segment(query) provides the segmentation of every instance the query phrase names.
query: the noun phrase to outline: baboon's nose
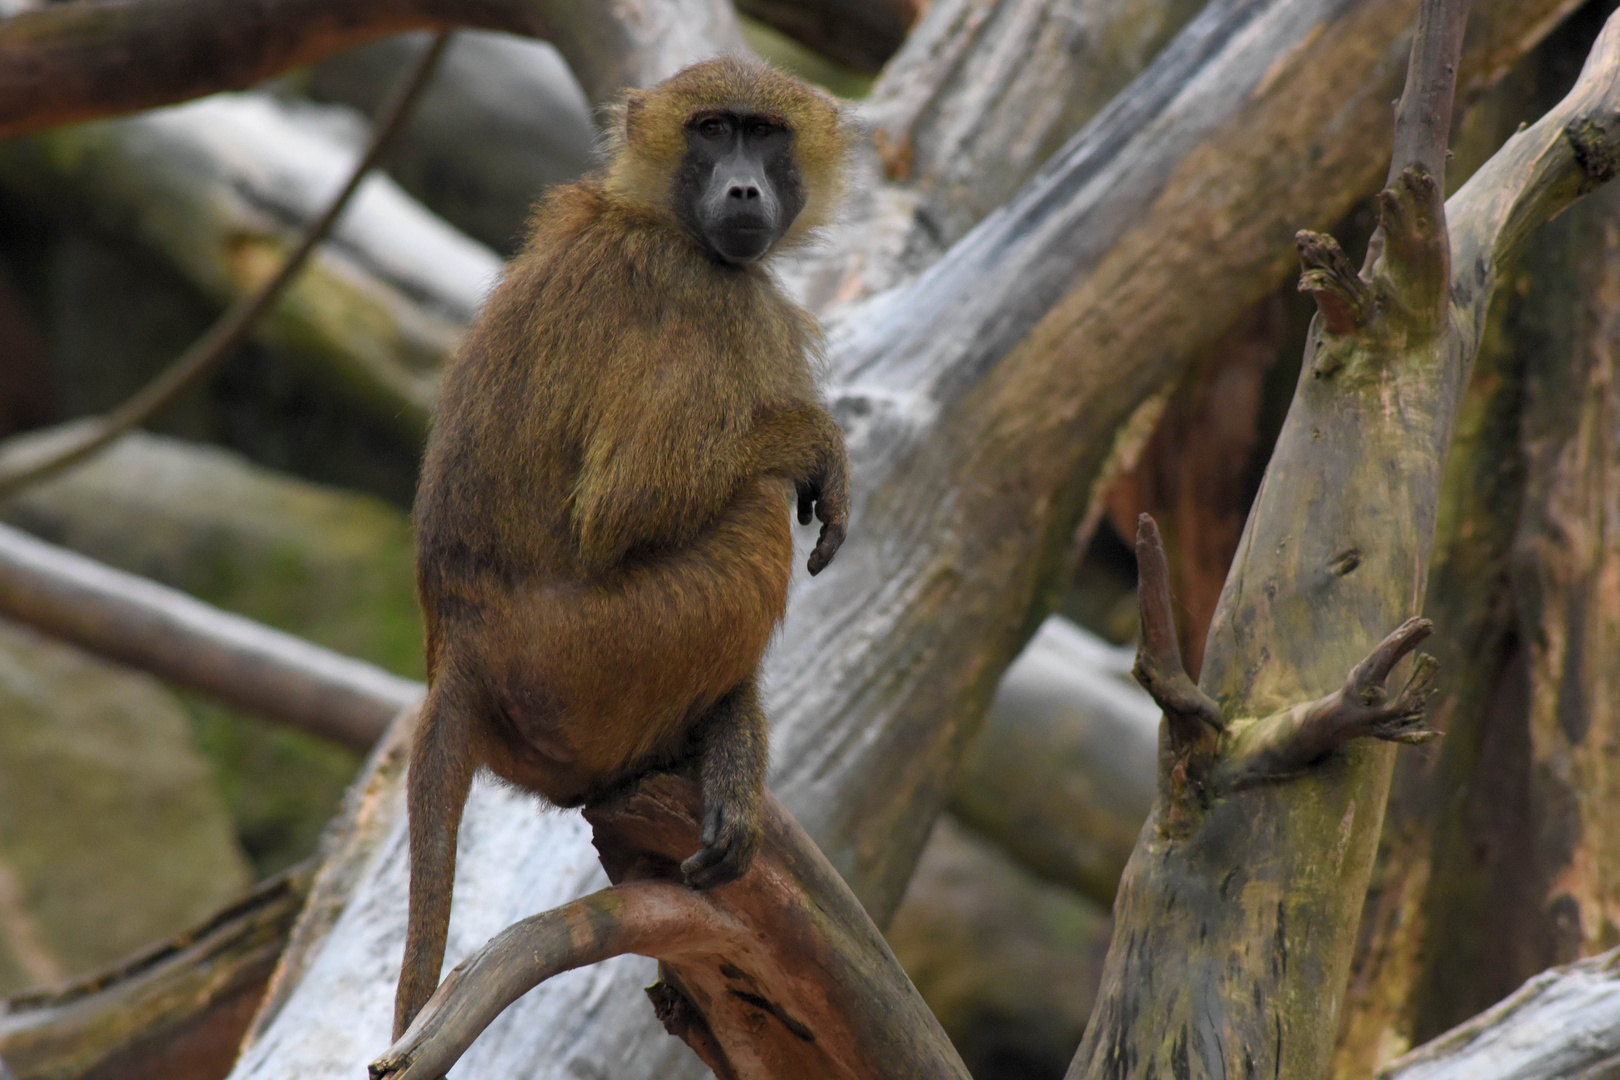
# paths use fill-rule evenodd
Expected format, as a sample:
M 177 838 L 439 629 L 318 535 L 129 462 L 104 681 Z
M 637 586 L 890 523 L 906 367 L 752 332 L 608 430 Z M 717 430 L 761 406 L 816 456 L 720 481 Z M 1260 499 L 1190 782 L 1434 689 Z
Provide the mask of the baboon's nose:
M 757 186 L 750 184 L 745 185 L 735 184 L 728 189 L 728 198 L 744 201 L 751 201 L 759 199 L 760 192 Z

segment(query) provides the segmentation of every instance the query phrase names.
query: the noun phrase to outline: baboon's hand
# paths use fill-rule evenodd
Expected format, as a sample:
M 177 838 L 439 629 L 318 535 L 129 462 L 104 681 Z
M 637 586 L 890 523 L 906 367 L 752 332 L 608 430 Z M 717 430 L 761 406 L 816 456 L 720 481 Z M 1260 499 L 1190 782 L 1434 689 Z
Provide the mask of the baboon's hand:
M 828 565 L 842 544 L 847 534 L 848 500 L 846 476 L 840 473 L 834 476 L 814 479 L 798 485 L 798 510 L 800 523 L 807 525 L 811 520 L 813 505 L 815 517 L 823 523 L 817 543 L 808 560 L 807 567 L 813 577 Z
M 685 883 L 694 888 L 709 888 L 737 879 L 748 869 L 760 843 L 761 829 L 758 810 L 744 805 L 721 803 L 705 807 L 701 838 L 704 848 L 680 864 Z

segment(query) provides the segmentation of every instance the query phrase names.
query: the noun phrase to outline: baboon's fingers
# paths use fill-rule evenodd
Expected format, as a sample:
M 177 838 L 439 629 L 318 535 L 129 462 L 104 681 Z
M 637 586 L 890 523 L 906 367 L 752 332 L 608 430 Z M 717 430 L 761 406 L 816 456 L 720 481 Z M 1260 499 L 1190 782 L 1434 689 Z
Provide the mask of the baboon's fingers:
M 694 888 L 705 889 L 724 884 L 741 876 L 751 863 L 760 839 L 759 829 L 746 821 L 728 816 L 722 808 L 717 807 L 706 812 L 702 839 L 706 846 L 681 864 L 681 870 L 686 884 Z
M 847 532 L 845 524 L 840 520 L 826 522 L 823 526 L 816 545 L 807 562 L 807 569 L 813 577 L 828 565 L 843 543 Z

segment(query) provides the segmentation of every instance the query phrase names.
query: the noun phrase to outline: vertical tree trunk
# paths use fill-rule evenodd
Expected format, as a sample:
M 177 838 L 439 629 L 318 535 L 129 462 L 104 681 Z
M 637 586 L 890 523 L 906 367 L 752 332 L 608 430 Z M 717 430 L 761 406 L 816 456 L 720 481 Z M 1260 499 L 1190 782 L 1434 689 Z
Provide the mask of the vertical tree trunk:
M 1406 1049 L 1483 1010 L 1545 967 L 1612 945 L 1601 933 L 1560 949 L 1561 918 L 1572 906 L 1558 901 L 1552 884 L 1566 858 L 1591 869 L 1615 864 L 1592 834 L 1548 805 L 1547 769 L 1540 767 L 1530 717 L 1556 707 L 1555 659 L 1537 676 L 1533 667 L 1568 630 L 1572 576 L 1601 575 L 1606 554 L 1573 538 L 1596 535 L 1591 510 L 1578 526 L 1549 525 L 1548 505 L 1567 473 L 1573 441 L 1591 433 L 1581 407 L 1600 407 L 1601 395 L 1578 388 L 1604 350 L 1605 324 L 1620 308 L 1607 246 L 1620 206 L 1607 191 L 1544 229 L 1510 277 L 1518 286 L 1492 313 L 1478 374 L 1468 394 L 1448 468 L 1435 561 L 1424 612 L 1436 622 L 1445 689 L 1435 720 L 1447 736 L 1437 752 L 1404 756 L 1397 770 L 1335 1060 L 1336 1076 L 1358 1080 Z M 1504 131 L 1574 77 L 1569 63 L 1600 25 L 1606 4 L 1595 4 L 1565 25 L 1500 94 L 1492 110 Z M 1572 710 L 1592 720 L 1605 708 L 1613 689 L 1603 685 L 1616 651 L 1611 638 L 1608 663 L 1581 676 L 1557 674 L 1584 688 L 1585 702 Z M 1597 872 L 1588 882 L 1586 913 L 1614 905 L 1616 892 Z M 1597 808 L 1609 798 L 1594 777 L 1582 804 Z M 1580 751 L 1555 741 L 1548 750 L 1567 767 Z M 1537 625 L 1549 602 L 1558 609 L 1551 628 Z M 1556 741 L 1561 725 L 1547 721 L 1544 729 Z
M 1514 550 L 1514 584 L 1528 665 L 1531 808 L 1535 825 L 1540 916 L 1548 932 L 1549 962 L 1562 963 L 1620 944 L 1620 766 L 1614 751 L 1620 740 L 1620 199 L 1605 195 L 1564 224 L 1564 275 L 1545 265 L 1534 266 L 1542 286 L 1579 300 L 1574 319 L 1555 324 L 1548 354 L 1531 368 L 1523 434 L 1529 491 Z
M 1444 150 L 1422 142 L 1423 124 L 1397 125 L 1395 159 L 1367 278 L 1356 276 L 1336 248 L 1304 237 L 1305 286 L 1320 307 L 1295 400 L 1251 516 L 1210 637 L 1200 694 L 1187 682 L 1149 590 L 1144 589 L 1144 651 L 1138 667 L 1167 710 L 1161 737 L 1161 795 L 1122 882 L 1102 996 L 1070 1077 L 1282 1075 L 1303 1080 L 1324 1074 L 1389 780 L 1392 751 L 1357 735 L 1402 741 L 1422 733 L 1394 722 L 1337 727 L 1321 719 L 1350 700 L 1385 707 L 1361 679 L 1376 655 L 1385 674 L 1399 634 L 1359 660 L 1380 635 L 1421 605 L 1438 502 L 1442 464 L 1498 268 L 1534 226 L 1614 171 L 1584 145 L 1620 104 L 1613 68 L 1620 60 L 1620 20 L 1602 35 L 1577 90 L 1547 117 L 1513 139 L 1450 203 L 1450 242 L 1435 180 Z M 1401 115 L 1427 118 L 1442 147 L 1450 93 L 1409 113 L 1420 86 L 1410 80 Z M 1342 694 L 1303 708 L 1290 703 L 1330 689 L 1353 668 Z M 1444 72 L 1445 60 L 1413 56 L 1413 72 Z M 1433 672 L 1418 665 L 1416 686 Z M 1447 285 L 1446 254 L 1457 278 Z

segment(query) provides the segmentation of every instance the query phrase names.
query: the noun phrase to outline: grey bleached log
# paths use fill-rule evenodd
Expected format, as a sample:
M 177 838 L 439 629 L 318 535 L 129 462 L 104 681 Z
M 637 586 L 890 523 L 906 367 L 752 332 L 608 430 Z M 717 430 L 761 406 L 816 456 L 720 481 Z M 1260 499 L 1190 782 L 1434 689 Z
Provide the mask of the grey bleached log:
M 1498 1005 L 1390 1063 L 1376 1074 L 1376 1080 L 1606 1080 L 1620 1074 L 1620 949 L 1539 974 Z
M 454 226 L 497 251 L 511 253 L 521 241 L 524 223 L 538 195 L 549 186 L 575 179 L 590 167 L 596 135 L 589 102 L 557 50 L 546 42 L 483 31 L 457 33 L 388 157 L 387 170 L 405 189 Z M 427 33 L 394 37 L 336 56 L 312 69 L 304 89 L 312 98 L 374 113 L 383 95 L 430 39 Z
M 104 656 L 147 670 L 251 711 L 262 712 L 357 749 L 367 748 L 400 710 L 421 700 L 422 685 L 199 601 L 180 592 L 40 541 L 10 526 L 0 525 L 0 613 Z
M 984 726 L 966 752 L 948 803 L 955 815 L 1039 875 L 1069 885 L 1106 910 L 1112 904 L 1115 888 L 1154 798 L 1159 709 L 1132 678 L 1133 650 L 1112 646 L 1060 616 L 1050 616 L 1008 668 L 992 700 Z
M 1141 71 L 1162 45 L 1196 13 L 1203 0 L 934 0 L 859 107 L 868 135 L 857 148 L 855 197 L 825 243 L 789 269 L 787 279 L 814 309 L 855 299 L 898 285 L 934 261 L 977 222 L 1015 193 L 1052 153 Z
M 263 93 L 225 94 L 121 120 L 94 122 L 9 142 L 0 149 L 0 185 L 44 207 L 73 206 L 101 227 L 137 238 L 167 258 L 203 293 L 224 304 L 264 280 L 349 173 L 360 149 L 362 126 L 349 110 L 288 105 Z M 385 419 L 395 419 L 417 432 L 424 426 L 439 366 L 501 270 L 499 257 L 434 217 L 384 175 L 367 179 L 333 233 L 257 327 L 256 337 L 342 384 Z
M 860 306 L 834 329 L 831 402 L 847 430 L 855 471 L 851 538 L 827 572 L 796 590 L 783 633 L 765 665 L 774 741 L 772 786 L 881 923 L 891 913 L 1002 670 L 1034 627 L 1092 486 L 1112 451 L 1115 433 L 1220 327 L 1271 286 L 1295 228 L 1338 217 L 1385 165 L 1371 132 L 1384 132 L 1406 57 L 1399 35 L 1415 6 L 1410 0 L 1218 0 L 1195 19 L 1137 82 L 1072 141 L 1046 169 L 913 284 Z M 309 944 L 309 965 L 238 1065 L 236 1078 L 349 1076 L 387 1043 L 393 973 L 402 945 L 405 865 L 397 842 L 358 873 L 355 897 L 330 934 Z M 681 1075 L 673 1042 L 653 1025 L 638 992 L 648 968 L 627 964 L 622 982 L 593 968 L 569 996 L 561 979 L 514 1004 L 471 1049 L 465 1070 L 557 1077 L 588 1068 L 627 1077 Z M 493 913 L 499 926 L 599 886 L 599 876 L 560 887 L 561 872 L 518 879 L 483 860 L 540 845 L 544 821 L 572 830 L 572 815 L 543 818 L 476 794 L 462 834 L 490 837 L 487 852 L 462 850 L 449 960 L 459 959 Z M 1482 3 L 1463 77 L 1479 79 L 1533 43 L 1567 1 Z M 558 868 L 590 861 L 582 834 L 553 848 Z M 1331 115 L 1336 138 L 1315 138 Z M 1344 86 L 1363 88 L 1347 105 Z
M 548 39 L 559 48 L 590 98 L 598 103 L 625 85 L 651 85 L 694 60 L 719 53 L 746 51 L 734 10 L 726 0 L 617 0 L 581 3 L 576 0 L 264 0 L 249 5 L 223 0 L 166 0 L 138 5 L 113 1 L 72 6 L 36 5 L 0 29 L 0 131 L 9 136 L 82 120 L 174 103 L 222 90 L 243 90 L 269 77 L 385 36 L 411 30 L 472 26 Z

